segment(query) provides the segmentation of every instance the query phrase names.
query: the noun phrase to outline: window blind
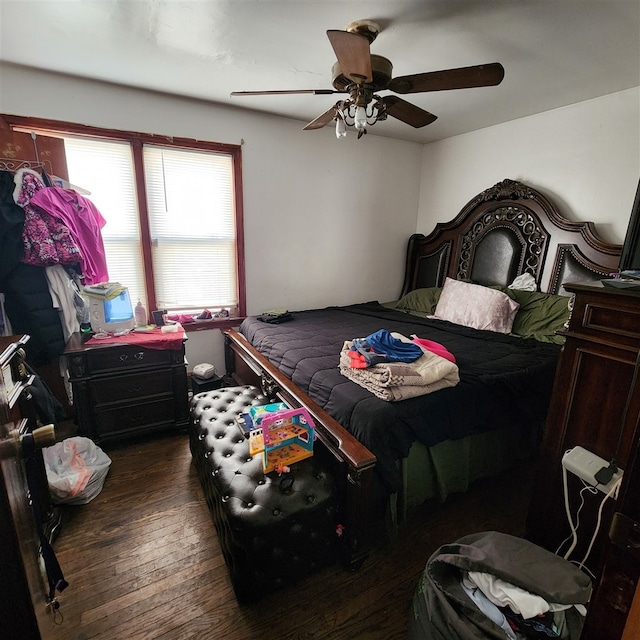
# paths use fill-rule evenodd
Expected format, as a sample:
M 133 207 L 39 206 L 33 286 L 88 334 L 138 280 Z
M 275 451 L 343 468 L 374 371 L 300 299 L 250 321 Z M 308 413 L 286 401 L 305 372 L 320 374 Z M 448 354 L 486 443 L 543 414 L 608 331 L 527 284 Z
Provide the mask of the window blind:
M 234 211 L 233 158 L 224 154 L 144 145 L 143 156 L 157 304 L 160 308 L 188 310 L 201 310 L 205 308 L 234 308 L 238 305 L 237 286 L 236 234 Z
M 89 199 L 93 202 L 107 222 L 103 228 L 102 233 L 110 281 L 116 281 L 128 286 L 133 304 L 139 299 L 146 305 L 143 262 L 141 249 L 133 165 L 130 144 L 126 142 L 87 138 L 64 137 L 64 141 L 69 179 L 72 184 L 90 191 Z

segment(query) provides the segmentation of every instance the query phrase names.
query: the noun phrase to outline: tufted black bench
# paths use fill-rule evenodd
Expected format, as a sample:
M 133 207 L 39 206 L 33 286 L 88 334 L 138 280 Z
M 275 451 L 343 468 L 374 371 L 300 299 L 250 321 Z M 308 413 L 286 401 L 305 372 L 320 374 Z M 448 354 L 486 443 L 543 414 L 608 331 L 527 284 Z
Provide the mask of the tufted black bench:
M 237 599 L 242 602 L 253 601 L 264 593 L 296 581 L 313 570 L 337 560 L 338 554 L 333 480 L 317 455 L 292 465 L 290 473 L 280 476 L 275 472 L 263 474 L 261 456 L 250 457 L 248 443 L 235 424 L 235 416 L 251 405 L 267 404 L 269 400 L 254 386 L 236 386 L 197 394 L 191 399 L 189 438 L 191 453 L 219 538 Z

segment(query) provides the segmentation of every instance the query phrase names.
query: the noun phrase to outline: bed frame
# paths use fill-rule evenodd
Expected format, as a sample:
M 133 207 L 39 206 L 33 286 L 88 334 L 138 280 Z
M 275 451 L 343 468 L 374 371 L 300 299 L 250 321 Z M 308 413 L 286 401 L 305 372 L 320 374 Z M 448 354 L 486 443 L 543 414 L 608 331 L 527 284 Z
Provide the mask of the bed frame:
M 569 282 L 594 283 L 617 269 L 621 246 L 608 243 L 597 237 L 593 223 L 570 221 L 563 217 L 552 202 L 536 189 L 516 181 L 506 179 L 474 197 L 450 223 L 438 223 L 430 235 L 414 234 L 409 238 L 405 275 L 401 295 L 422 287 L 442 286 L 446 277 L 469 280 L 486 285 L 509 285 L 517 276 L 526 272 L 533 276 L 541 292 L 565 294 L 563 284 Z M 344 525 L 343 556 L 345 565 L 352 570 L 360 566 L 368 553 L 372 478 L 376 460 L 373 454 L 307 395 L 251 346 L 244 336 L 232 329 L 225 332 L 226 360 L 227 371 L 238 383 L 258 385 L 269 398 L 285 402 L 293 407 L 306 406 L 316 423 L 318 438 L 332 456 L 339 490 L 339 512 Z

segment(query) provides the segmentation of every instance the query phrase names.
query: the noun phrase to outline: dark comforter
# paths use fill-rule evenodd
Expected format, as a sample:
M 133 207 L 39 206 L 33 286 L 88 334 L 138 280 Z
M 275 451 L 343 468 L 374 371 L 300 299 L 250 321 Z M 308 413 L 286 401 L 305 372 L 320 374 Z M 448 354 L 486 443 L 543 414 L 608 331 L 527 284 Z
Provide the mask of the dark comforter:
M 526 423 L 536 432 L 545 419 L 560 346 L 455 325 L 444 321 L 425 319 L 388 309 L 375 302 L 343 307 L 334 307 L 292 313 L 293 320 L 280 324 L 269 324 L 252 317 L 246 319 L 239 328 L 254 347 L 348 430 L 377 457 L 376 470 L 387 491 L 397 491 L 401 485 L 401 476 L 396 461 L 407 456 L 411 445 L 416 439 L 428 446 L 509 425 Z M 340 351 L 345 340 L 366 336 L 382 328 L 408 336 L 413 334 L 441 343 L 456 356 L 460 377 L 459 385 L 426 395 L 397 402 L 385 402 L 340 374 L 338 367 Z

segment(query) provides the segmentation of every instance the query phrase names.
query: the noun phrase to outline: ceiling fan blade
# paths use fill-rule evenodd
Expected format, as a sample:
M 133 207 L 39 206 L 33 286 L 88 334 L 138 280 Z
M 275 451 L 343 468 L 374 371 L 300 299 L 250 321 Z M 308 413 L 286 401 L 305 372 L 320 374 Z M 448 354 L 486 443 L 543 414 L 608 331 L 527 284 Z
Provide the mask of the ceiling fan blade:
M 371 58 L 369 40 L 364 36 L 354 33 L 338 30 L 328 30 L 327 35 L 336 55 L 342 74 L 358 84 L 372 81 Z
M 387 96 L 382 99 L 386 106 L 386 110 L 387 114 L 400 120 L 413 127 L 418 128 L 425 126 L 434 122 L 438 117 L 396 96 Z
M 504 79 L 504 69 L 500 63 L 488 64 L 403 76 L 392 79 L 388 88 L 393 91 L 400 94 L 457 89 L 498 85 Z
M 307 90 L 283 90 L 261 91 L 245 91 L 231 92 L 230 96 L 268 95 L 277 95 L 300 94 L 327 95 L 337 93 L 344 93 L 344 92 L 327 89 L 311 89 Z
M 317 117 L 306 125 L 302 130 L 311 130 L 318 129 L 322 128 L 331 122 L 335 117 L 335 113 L 336 107 L 332 106 L 331 108 Z

